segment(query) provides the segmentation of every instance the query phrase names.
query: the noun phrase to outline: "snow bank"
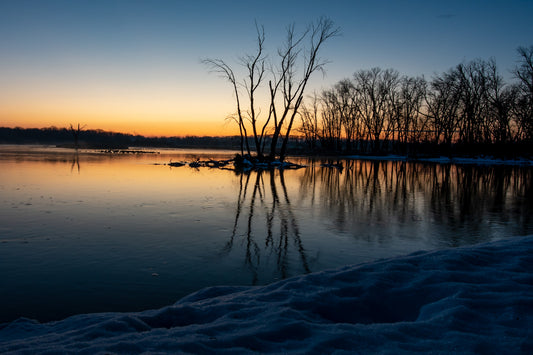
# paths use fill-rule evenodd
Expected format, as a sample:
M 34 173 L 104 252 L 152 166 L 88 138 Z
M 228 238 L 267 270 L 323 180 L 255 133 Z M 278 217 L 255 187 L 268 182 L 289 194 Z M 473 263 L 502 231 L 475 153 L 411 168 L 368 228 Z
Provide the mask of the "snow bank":
M 533 353 L 533 236 L 514 238 L 476 246 L 430 252 L 425 252 L 296 277 L 262 287 L 215 287 L 204 289 L 162 309 L 133 313 L 105 313 L 74 316 L 61 321 L 42 324 L 25 318 L 0 326 L 0 353 L 19 352 L 35 353 L 58 352 L 95 353 L 183 352 L 198 353 L 246 353 L 257 351 L 264 353 L 396 353 L 419 352 L 446 353 Z

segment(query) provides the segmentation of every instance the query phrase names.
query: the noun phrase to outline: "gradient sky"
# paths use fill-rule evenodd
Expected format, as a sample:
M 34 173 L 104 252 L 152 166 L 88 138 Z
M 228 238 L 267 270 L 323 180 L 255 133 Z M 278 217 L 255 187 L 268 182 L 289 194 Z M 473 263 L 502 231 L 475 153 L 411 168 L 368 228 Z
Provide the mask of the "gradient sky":
M 307 92 L 323 89 L 361 69 L 376 67 L 397 69 L 401 74 L 432 76 L 465 61 L 494 57 L 503 76 L 512 81 L 510 71 L 516 63 L 518 46 L 533 46 L 533 1 L 384 1 L 334 1 L 276 1 L 191 1 L 35 0 L 0 0 L 0 127 L 67 127 L 70 123 L 87 125 L 88 129 L 101 129 L 148 135 L 220 135 L 236 133 L 234 125 L 223 119 L 234 111 L 234 100 L 229 84 L 200 63 L 202 58 L 220 58 L 235 64 L 240 55 L 253 51 L 255 43 L 255 21 L 265 26 L 267 50 L 273 53 L 281 43 L 286 26 L 294 22 L 301 29 L 321 16 L 330 17 L 341 30 L 343 35 L 333 39 L 323 47 L 322 55 L 329 60 L 326 77 L 316 74 Z

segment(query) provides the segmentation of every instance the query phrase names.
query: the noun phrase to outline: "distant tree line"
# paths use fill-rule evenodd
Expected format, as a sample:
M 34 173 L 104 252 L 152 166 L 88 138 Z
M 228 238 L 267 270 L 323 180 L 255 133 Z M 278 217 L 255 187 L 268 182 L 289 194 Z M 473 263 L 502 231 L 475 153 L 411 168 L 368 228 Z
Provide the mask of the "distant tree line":
M 396 70 L 375 68 L 357 71 L 351 79 L 345 79 L 307 100 L 300 113 L 301 123 L 299 130 L 310 150 L 320 152 L 351 153 L 400 153 L 404 154 L 435 153 L 471 153 L 476 154 L 493 153 L 516 153 L 531 155 L 533 144 L 533 46 L 518 48 L 519 63 L 513 70 L 515 82 L 506 84 L 498 71 L 494 60 L 476 60 L 460 64 L 446 72 L 435 76 L 429 81 L 422 77 L 401 76 Z
M 145 147 L 182 148 L 205 148 L 228 149 L 239 149 L 240 137 L 199 137 L 195 136 L 175 137 L 146 137 L 139 135 L 134 135 L 98 130 L 84 130 L 80 128 L 79 131 L 76 127 L 64 128 L 51 127 L 39 129 L 35 128 L 28 129 L 20 128 L 0 128 L 0 144 L 39 144 L 56 145 L 73 148 L 77 147 L 82 148 L 107 149 L 112 148 Z

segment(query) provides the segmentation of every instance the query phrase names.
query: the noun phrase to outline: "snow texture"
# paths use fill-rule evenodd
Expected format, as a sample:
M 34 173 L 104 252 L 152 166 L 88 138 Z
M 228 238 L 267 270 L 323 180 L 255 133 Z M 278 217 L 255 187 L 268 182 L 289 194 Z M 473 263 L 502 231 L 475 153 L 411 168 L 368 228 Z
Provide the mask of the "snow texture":
M 256 287 L 211 287 L 192 294 L 173 305 L 161 309 L 132 313 L 108 313 L 77 315 L 60 321 L 41 324 L 35 321 L 22 318 L 10 323 L 0 324 L 0 353 L 219 353 L 232 354 L 258 352 L 265 353 L 369 353 L 393 354 L 418 352 L 429 353 L 496 353 L 500 354 L 533 353 L 533 236 L 512 238 L 475 246 L 414 254 L 295 277 L 266 286 Z

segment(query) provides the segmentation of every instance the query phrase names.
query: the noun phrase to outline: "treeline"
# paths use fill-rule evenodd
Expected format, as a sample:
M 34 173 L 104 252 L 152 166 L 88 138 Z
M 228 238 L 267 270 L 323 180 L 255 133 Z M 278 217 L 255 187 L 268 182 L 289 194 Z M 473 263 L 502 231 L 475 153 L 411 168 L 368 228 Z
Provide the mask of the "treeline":
M 0 143 L 5 144 L 37 144 L 60 145 L 66 146 L 70 145 L 74 146 L 79 139 L 79 144 L 84 146 L 91 145 L 127 146 L 135 141 L 135 137 L 130 135 L 120 133 L 108 132 L 101 130 L 82 130 L 79 132 L 66 128 L 49 127 L 45 128 L 30 128 L 28 129 L 16 127 L 17 128 L 0 128 Z
M 533 47 L 518 49 L 519 61 L 513 71 L 515 82 L 506 83 L 498 71 L 495 60 L 476 60 L 460 64 L 446 72 L 435 76 L 429 81 L 422 77 L 401 76 L 396 70 L 375 68 L 356 72 L 351 79 L 342 80 L 332 87 L 314 95 L 301 110 L 301 126 L 299 130 L 303 135 L 309 150 L 320 152 L 377 154 L 392 153 L 414 155 L 422 153 L 439 154 L 533 155 Z
M 68 147 L 75 147 L 76 143 L 81 148 L 93 148 L 97 149 L 108 148 L 149 147 L 178 148 L 204 148 L 227 149 L 238 149 L 240 145 L 240 137 L 198 137 L 194 136 L 178 137 L 146 137 L 139 135 L 134 135 L 98 130 L 76 130 L 65 128 L 50 127 L 39 129 L 35 128 L 31 129 L 17 128 L 0 128 L 0 144 L 39 144 L 56 145 Z

